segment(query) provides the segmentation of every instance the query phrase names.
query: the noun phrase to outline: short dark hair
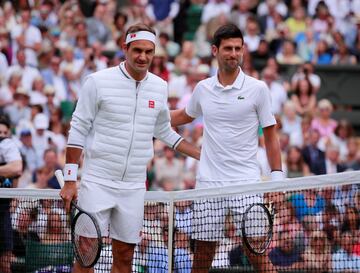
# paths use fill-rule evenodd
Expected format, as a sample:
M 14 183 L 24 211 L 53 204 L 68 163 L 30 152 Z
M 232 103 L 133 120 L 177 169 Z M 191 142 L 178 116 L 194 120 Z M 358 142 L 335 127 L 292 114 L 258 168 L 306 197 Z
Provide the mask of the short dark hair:
M 243 42 L 243 35 L 241 31 L 236 25 L 229 23 L 230 24 L 226 24 L 219 27 L 214 34 L 212 44 L 219 48 L 220 45 L 222 40 L 232 38 L 240 38 Z
M 156 34 L 155 30 L 151 27 L 143 23 L 138 23 L 136 24 L 135 24 L 129 27 L 126 33 L 126 37 L 129 33 L 134 33 L 140 31 L 148 31 L 154 34 L 155 36 Z
M 8 116 L 6 115 L 0 115 L 0 124 L 4 125 L 5 126 L 9 129 L 11 128 L 11 122 Z

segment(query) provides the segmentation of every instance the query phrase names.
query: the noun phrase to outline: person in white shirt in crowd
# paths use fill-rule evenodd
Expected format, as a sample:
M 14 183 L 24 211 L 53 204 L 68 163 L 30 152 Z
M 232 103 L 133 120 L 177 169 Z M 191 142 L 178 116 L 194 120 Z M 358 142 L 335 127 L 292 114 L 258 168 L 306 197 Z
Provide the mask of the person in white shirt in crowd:
M 261 78 L 267 85 L 270 91 L 272 111 L 274 115 L 281 115 L 283 106 L 286 101 L 288 100 L 287 97 L 287 93 L 283 85 L 280 83 L 276 81 L 277 75 L 276 71 L 268 67 L 265 67 L 263 71 L 262 70 Z
M 9 78 L 5 81 L 7 82 L 3 84 L 0 89 L 0 106 L 5 106 L 10 104 L 13 103 L 14 99 L 14 95 L 16 92 L 17 88 L 21 86 L 22 73 L 18 71 L 13 71 L 9 76 Z
M 41 166 L 41 162 L 37 156 L 36 151 L 33 145 L 32 133 L 30 129 L 22 129 L 20 133 L 20 138 L 21 144 L 20 151 L 26 163 L 26 169 L 28 169 L 31 173 Z
M 45 68 L 41 70 L 41 74 L 44 80 L 46 85 L 52 85 L 55 89 L 55 96 L 58 101 L 61 101 L 66 100 L 67 96 L 66 82 L 64 78 L 60 69 L 61 58 L 57 55 L 53 55 L 51 58 L 49 67 Z
M 40 76 L 40 73 L 38 69 L 31 66 L 27 64 L 27 57 L 24 49 L 19 49 L 16 53 L 17 63 L 11 65 L 7 71 L 6 78 L 7 80 L 12 75 L 14 71 L 16 71 L 22 74 L 22 78 L 21 85 L 26 89 L 29 91 L 32 90 L 32 86 L 34 79 Z
M 258 149 L 258 128 L 262 127 L 264 132 L 267 154 L 273 180 L 281 180 L 285 177 L 282 171 L 280 147 L 276 129 L 276 121 L 271 109 L 270 91 L 265 83 L 244 74 L 240 66 L 243 55 L 244 38 L 239 28 L 232 24 L 224 24 L 215 32 L 211 51 L 217 60 L 219 67 L 217 74 L 198 83 L 186 108 L 171 111 L 171 122 L 174 127 L 191 122 L 197 117 L 203 116 L 204 124 L 204 134 L 197 177 L 196 188 L 201 189 L 222 187 L 228 185 L 238 185 L 260 181 L 260 172 L 256 156 Z M 208 206 L 214 208 L 214 204 L 200 202 L 194 206 L 194 221 L 192 230 L 195 241 L 195 249 L 192 273 L 204 273 L 208 271 L 212 264 L 216 249 L 217 243 L 221 237 L 226 213 L 231 209 L 225 199 L 219 206 L 218 217 L 203 217 L 207 213 L 212 214 L 215 210 L 207 211 L 198 211 L 200 207 Z M 266 254 L 257 256 L 245 248 L 248 258 L 258 272 L 275 272 L 273 267 Z M 246 207 L 253 202 L 262 202 L 263 196 L 256 195 L 251 198 L 239 199 L 235 200 Z M 243 207 L 236 207 L 243 212 Z
M 30 101 L 29 92 L 24 88 L 20 86 L 16 90 L 13 103 L 8 105 L 4 108 L 4 112 L 9 116 L 11 123 L 15 126 L 17 126 L 22 120 L 27 121 L 29 121 L 31 117 L 31 109 L 29 105 Z
M 34 148 L 35 148 L 38 160 L 43 163 L 43 158 L 45 150 L 49 148 L 52 136 L 52 132 L 48 130 L 49 124 L 49 118 L 43 113 L 37 113 L 33 121 L 34 131 L 32 135 Z
M 201 22 L 204 24 L 208 23 L 210 20 L 219 16 L 222 14 L 229 17 L 231 9 L 231 5 L 225 0 L 209 0 L 204 6 L 202 13 Z
M 41 43 L 41 39 L 42 39 L 40 30 L 36 27 L 30 24 L 31 14 L 31 9 L 27 8 L 22 8 L 20 12 L 21 17 L 20 20 L 15 27 L 11 29 L 12 47 L 14 53 L 20 50 L 20 49 L 25 50 L 26 58 L 26 65 L 34 67 L 38 66 L 37 54 L 40 52 L 42 44 Z M 17 63 L 19 61 L 17 56 L 13 59 L 13 63 Z

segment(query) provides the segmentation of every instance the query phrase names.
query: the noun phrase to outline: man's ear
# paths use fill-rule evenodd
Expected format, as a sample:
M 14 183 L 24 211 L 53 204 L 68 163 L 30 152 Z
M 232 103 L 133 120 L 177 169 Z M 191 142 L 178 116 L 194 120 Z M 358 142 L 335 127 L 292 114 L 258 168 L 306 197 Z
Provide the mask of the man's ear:
M 211 46 L 212 55 L 215 57 L 216 57 L 218 52 L 218 48 L 214 45 Z

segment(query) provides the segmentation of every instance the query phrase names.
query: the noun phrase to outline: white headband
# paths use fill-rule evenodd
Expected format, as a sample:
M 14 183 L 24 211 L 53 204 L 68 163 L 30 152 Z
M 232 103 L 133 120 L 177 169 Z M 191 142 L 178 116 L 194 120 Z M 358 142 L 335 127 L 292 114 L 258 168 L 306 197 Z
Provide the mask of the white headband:
M 156 36 L 152 33 L 148 31 L 139 31 L 134 33 L 130 33 L 126 36 L 126 40 L 125 43 L 127 44 L 134 41 L 141 40 L 147 40 L 155 44 L 156 40 Z

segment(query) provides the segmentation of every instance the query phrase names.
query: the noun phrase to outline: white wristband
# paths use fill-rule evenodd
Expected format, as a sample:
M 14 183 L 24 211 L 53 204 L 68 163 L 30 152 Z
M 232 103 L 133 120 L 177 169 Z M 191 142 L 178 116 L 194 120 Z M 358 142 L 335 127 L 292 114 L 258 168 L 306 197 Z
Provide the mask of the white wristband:
M 284 180 L 284 175 L 283 171 L 272 171 L 271 174 L 271 180 L 274 181 L 280 181 Z
M 67 163 L 69 164 L 65 164 L 63 172 L 64 174 L 64 178 L 65 182 L 68 181 L 77 181 L 78 165 L 79 164 L 73 164 Z

